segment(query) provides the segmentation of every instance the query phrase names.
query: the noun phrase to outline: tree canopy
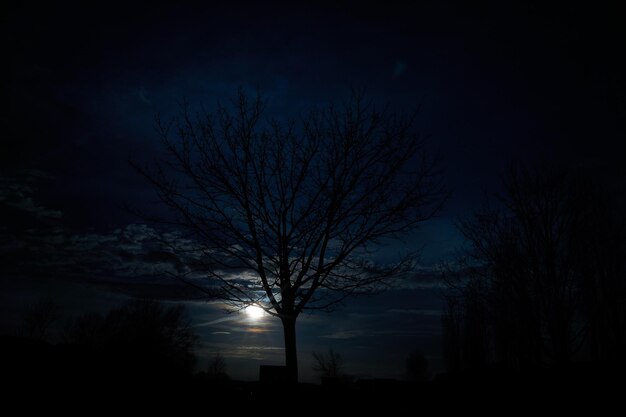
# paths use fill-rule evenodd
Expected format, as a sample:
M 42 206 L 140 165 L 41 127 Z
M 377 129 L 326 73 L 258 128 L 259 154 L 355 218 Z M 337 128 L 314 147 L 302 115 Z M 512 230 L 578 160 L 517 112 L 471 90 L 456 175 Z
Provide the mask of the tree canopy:
M 382 265 L 374 264 L 366 252 L 385 239 L 398 237 L 413 230 L 436 213 L 445 196 L 433 158 L 425 151 L 423 140 L 413 130 L 415 115 L 379 110 L 356 92 L 342 105 L 311 111 L 299 120 L 280 121 L 265 116 L 266 103 L 260 95 L 251 98 L 242 91 L 230 106 L 219 105 L 215 112 L 194 113 L 184 104 L 179 115 L 169 122 L 157 121 L 167 156 L 152 169 L 138 168 L 156 188 L 160 198 L 175 214 L 167 223 L 187 232 L 196 244 L 192 256 L 186 256 L 187 272 L 176 276 L 211 296 L 220 298 L 240 308 L 255 304 L 284 322 L 287 339 L 295 346 L 295 336 L 287 336 L 299 314 L 308 309 L 329 309 L 350 295 L 370 292 L 386 279 L 410 267 L 412 258 L 407 257 Z M 195 278 L 199 273 L 211 279 L 201 283 Z

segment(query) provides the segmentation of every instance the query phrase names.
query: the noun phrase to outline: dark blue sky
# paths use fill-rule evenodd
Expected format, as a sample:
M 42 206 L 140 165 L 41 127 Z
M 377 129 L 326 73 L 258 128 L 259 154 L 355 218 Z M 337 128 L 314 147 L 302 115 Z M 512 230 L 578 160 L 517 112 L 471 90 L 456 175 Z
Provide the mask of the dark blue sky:
M 594 5 L 592 9 L 571 4 L 547 6 L 540 2 L 485 2 L 478 6 L 436 1 L 405 5 L 364 6 L 356 2 L 293 5 L 232 3 L 200 6 L 58 6 L 2 6 L 3 93 L 9 105 L 1 118 L 3 135 L 0 157 L 0 205 L 2 246 L 3 330 L 16 324 L 21 306 L 42 294 L 50 294 L 66 307 L 67 316 L 92 308 L 105 309 L 131 295 L 146 295 L 168 300 L 186 299 L 190 293 L 154 275 L 158 266 L 171 267 L 149 240 L 149 229 L 123 207 L 153 208 L 154 193 L 128 164 L 129 157 L 141 162 L 153 160 L 161 148 L 153 128 L 154 114 L 172 115 L 181 98 L 209 106 L 232 97 L 240 86 L 249 89 L 260 87 L 270 100 L 270 113 L 283 118 L 346 96 L 351 86 L 364 87 L 374 100 L 409 109 L 422 105 L 417 128 L 430 137 L 429 144 L 441 157 L 447 185 L 453 193 L 441 215 L 402 245 L 424 246 L 424 278 L 376 298 L 354 300 L 335 314 L 306 316 L 300 323 L 299 353 L 305 378 L 311 351 L 334 347 L 348 357 L 348 371 L 381 376 L 401 376 L 404 358 L 415 348 L 423 351 L 438 364 L 439 302 L 436 278 L 427 275 L 434 264 L 451 257 L 461 243 L 452 221 L 480 206 L 485 194 L 498 190 L 498 176 L 512 160 L 554 159 L 594 170 L 623 192 L 626 83 L 624 79 L 624 29 L 615 10 Z M 241 315 L 224 321 L 217 306 L 190 302 L 189 306 L 204 343 L 200 353 L 223 351 L 235 376 L 254 378 L 258 363 L 281 362 L 281 336 L 275 323 L 257 331 Z

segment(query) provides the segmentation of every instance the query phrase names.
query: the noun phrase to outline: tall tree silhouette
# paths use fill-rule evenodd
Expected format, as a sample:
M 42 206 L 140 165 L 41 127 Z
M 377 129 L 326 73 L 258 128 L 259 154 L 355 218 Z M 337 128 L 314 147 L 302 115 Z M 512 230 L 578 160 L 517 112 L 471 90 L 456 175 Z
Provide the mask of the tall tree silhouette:
M 531 168 L 521 166 L 511 169 L 504 181 L 504 191 L 495 204 L 460 222 L 459 228 L 469 243 L 464 270 L 452 280 L 458 296 L 449 298 L 449 309 L 462 312 L 461 317 L 448 314 L 447 339 L 459 341 L 465 367 L 471 366 L 479 345 L 485 354 L 480 360 L 495 360 L 510 367 L 521 368 L 536 367 L 546 363 L 561 366 L 571 361 L 575 354 L 597 360 L 617 360 L 624 345 L 626 326 L 626 310 L 623 301 L 626 294 L 624 213 L 616 207 L 616 203 L 588 173 L 545 165 L 537 165 Z M 447 348 L 452 352 L 460 350 L 452 346 Z
M 67 324 L 64 334 L 65 343 L 87 348 L 98 358 L 97 363 L 104 368 L 104 372 L 108 373 L 132 375 L 148 375 L 152 377 L 179 374 L 190 374 L 193 370 L 195 363 L 194 347 L 197 339 L 190 322 L 187 318 L 183 305 L 165 305 L 156 301 L 147 299 L 132 299 L 120 307 L 111 310 L 104 316 L 94 313 L 88 313 Z
M 259 94 L 251 99 L 241 91 L 232 106 L 218 106 L 217 111 L 194 114 L 185 105 L 178 117 L 167 123 L 158 122 L 160 134 L 168 156 L 151 169 L 138 168 L 158 190 L 160 198 L 177 216 L 169 222 L 187 231 L 198 244 L 199 255 L 188 259 L 193 274 L 200 272 L 212 279 L 203 284 L 186 276 L 178 276 L 213 297 L 221 298 L 238 307 L 257 305 L 283 322 L 287 369 L 291 379 L 297 381 L 296 319 L 306 309 L 329 309 L 348 296 L 372 291 L 383 281 L 406 268 L 411 260 L 404 258 L 392 266 L 373 265 L 365 256 L 367 249 L 387 238 L 395 238 L 414 229 L 438 210 L 444 196 L 433 161 L 424 151 L 422 140 L 412 131 L 414 116 L 378 110 L 355 93 L 345 104 L 311 112 L 301 119 L 282 122 L 264 117 L 265 103 Z
M 42 297 L 33 304 L 27 307 L 23 313 L 21 333 L 26 337 L 38 340 L 46 340 L 51 326 L 60 317 L 60 308 L 51 297 Z
M 327 353 L 313 352 L 314 363 L 312 367 L 313 371 L 319 374 L 320 377 L 325 378 L 338 378 L 344 376 L 344 361 L 342 356 L 337 352 L 331 348 Z

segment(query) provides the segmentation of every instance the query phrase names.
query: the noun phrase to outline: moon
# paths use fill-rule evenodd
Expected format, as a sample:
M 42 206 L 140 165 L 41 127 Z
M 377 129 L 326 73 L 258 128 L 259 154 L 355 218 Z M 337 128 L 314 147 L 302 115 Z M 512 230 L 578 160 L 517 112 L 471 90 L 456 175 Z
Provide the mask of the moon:
M 264 316 L 265 312 L 261 307 L 255 305 L 251 305 L 245 308 L 245 312 L 249 319 L 250 319 L 255 321 L 260 319 Z

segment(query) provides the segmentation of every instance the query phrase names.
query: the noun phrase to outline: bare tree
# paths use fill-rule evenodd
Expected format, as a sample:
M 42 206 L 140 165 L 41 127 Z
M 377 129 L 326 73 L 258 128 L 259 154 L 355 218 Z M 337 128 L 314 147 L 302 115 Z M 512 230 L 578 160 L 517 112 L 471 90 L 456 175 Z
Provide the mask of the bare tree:
M 417 382 L 424 382 L 428 381 L 430 377 L 429 366 L 429 361 L 421 352 L 416 350 L 411 353 L 407 358 L 405 362 L 406 369 L 409 380 Z
M 222 381 L 230 379 L 228 378 L 226 362 L 222 354 L 218 352 L 219 353 L 215 354 L 208 364 L 206 373 L 208 378 L 214 381 Z
M 42 297 L 34 303 L 26 308 L 23 314 L 22 321 L 22 331 L 24 336 L 38 340 L 45 340 L 48 336 L 48 332 L 51 326 L 60 316 L 60 310 L 59 306 L 52 298 L 46 297 Z
M 313 352 L 314 363 L 312 369 L 322 377 L 331 378 L 338 378 L 344 375 L 344 361 L 342 356 L 331 348 L 329 349 L 327 354 L 315 352 Z
M 462 345 L 461 341 L 462 321 L 461 300 L 457 297 L 448 294 L 445 298 L 445 309 L 442 315 L 442 350 L 445 366 L 448 372 L 458 372 L 461 368 L 461 355 Z
M 392 265 L 376 265 L 367 258 L 367 251 L 386 239 L 399 237 L 433 216 L 441 206 L 444 196 L 434 162 L 424 151 L 422 140 L 413 132 L 414 116 L 378 110 L 356 93 L 346 103 L 310 113 L 298 122 L 293 120 L 281 122 L 264 117 L 265 103 L 259 95 L 251 100 L 242 91 L 231 107 L 219 105 L 216 111 L 192 114 L 185 104 L 180 115 L 167 123 L 157 121 L 167 156 L 152 169 L 137 168 L 157 189 L 161 200 L 174 211 L 175 218 L 166 220 L 174 227 L 185 230 L 196 243 L 194 255 L 187 258 L 188 272 L 177 277 L 210 295 L 227 301 L 237 308 L 256 305 L 283 321 L 286 363 L 292 380 L 297 381 L 296 318 L 307 309 L 330 309 L 348 296 L 372 291 L 387 279 L 407 269 L 412 260 L 407 256 Z M 200 273 L 209 278 L 204 284 L 191 277 Z
M 623 346 L 626 311 L 623 306 L 626 293 L 624 269 L 624 215 L 614 211 L 615 204 L 600 188 L 589 173 L 575 172 L 570 169 L 543 164 L 529 168 L 522 166 L 513 168 L 505 178 L 503 194 L 498 197 L 499 205 L 485 208 L 474 216 L 460 222 L 459 228 L 469 243 L 462 276 L 456 278 L 458 301 L 462 306 L 462 315 L 454 324 L 461 323 L 462 345 L 464 367 L 495 360 L 511 367 L 537 367 L 544 363 L 565 365 L 584 348 L 593 351 L 593 359 L 613 359 L 617 357 L 615 346 Z
M 144 373 L 149 375 L 178 373 L 190 374 L 195 366 L 196 357 L 193 351 L 196 345 L 197 339 L 183 305 L 166 305 L 154 300 L 146 299 L 131 299 L 120 307 L 110 310 L 105 316 L 95 313 L 88 313 L 68 323 L 64 333 L 64 339 L 66 343 L 90 349 L 93 354 L 98 356 L 98 361 L 108 366 L 107 372 L 122 371 L 129 374 L 139 374 Z

